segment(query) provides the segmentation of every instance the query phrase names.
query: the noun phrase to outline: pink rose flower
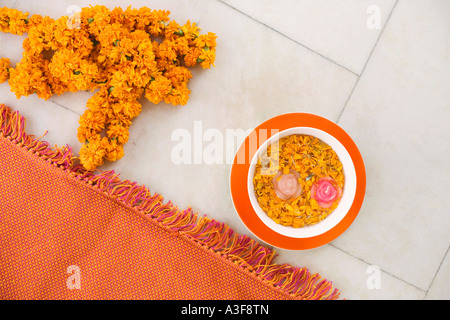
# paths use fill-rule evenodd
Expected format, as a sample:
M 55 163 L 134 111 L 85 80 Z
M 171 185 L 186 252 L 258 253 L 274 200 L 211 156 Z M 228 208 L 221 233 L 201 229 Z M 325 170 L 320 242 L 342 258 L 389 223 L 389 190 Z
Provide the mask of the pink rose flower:
M 291 169 L 289 174 L 283 174 L 283 172 L 279 171 L 272 180 L 275 192 L 278 197 L 283 200 L 287 200 L 291 198 L 297 198 L 301 194 L 302 190 L 300 183 L 298 182 L 298 178 L 300 178 L 300 174 Z
M 318 205 L 324 208 L 330 208 L 336 200 L 340 199 L 342 195 L 342 190 L 336 183 L 332 178 L 324 177 L 319 179 L 316 183 L 312 185 L 311 190 L 311 198 L 314 199 L 318 202 Z

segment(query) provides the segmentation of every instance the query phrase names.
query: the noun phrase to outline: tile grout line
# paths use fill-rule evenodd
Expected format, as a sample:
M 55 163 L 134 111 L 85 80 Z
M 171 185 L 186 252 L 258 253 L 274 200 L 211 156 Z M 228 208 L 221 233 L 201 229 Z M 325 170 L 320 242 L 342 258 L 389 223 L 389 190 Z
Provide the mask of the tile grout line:
M 49 99 L 49 101 L 58 106 L 64 109 L 72 112 L 73 113 L 78 114 L 76 115 L 80 116 L 82 115 L 78 113 L 58 103 L 53 100 Z
M 380 39 L 385 29 L 389 22 L 393 12 L 395 9 L 398 2 L 398 0 L 396 0 L 392 9 L 387 19 L 385 24 L 380 32 L 380 33 L 371 51 L 361 72 L 358 76 L 357 80 L 348 97 L 336 121 L 336 123 L 338 123 L 342 115 L 345 110 L 347 105 L 355 90 L 358 84 L 360 79 L 364 72 L 371 58 L 374 51 L 377 46 Z
M 260 21 L 244 12 L 243 12 L 236 8 L 226 3 L 221 0 L 217 0 L 217 1 L 230 8 L 238 12 L 243 15 L 259 24 L 260 24 L 274 32 L 289 40 L 302 47 L 316 54 L 326 60 L 358 77 L 358 79 L 360 75 L 357 73 L 331 59 L 301 43 L 288 36 L 268 25 Z
M 433 284 L 435 279 L 441 268 L 443 263 L 445 260 L 449 252 L 450 248 L 450 245 L 447 249 L 446 253 L 444 254 L 443 258 L 440 263 L 438 268 L 437 269 L 433 277 L 433 278 L 430 283 L 427 290 L 426 291 L 426 296 L 427 296 L 429 291 Z
M 380 270 L 381 271 L 386 274 L 416 289 L 422 292 L 426 295 L 428 291 L 420 288 L 413 284 L 412 284 L 405 280 L 385 270 L 378 266 Z M 373 264 L 368 262 L 359 257 L 352 254 L 351 253 L 344 250 L 343 249 L 336 246 L 331 243 L 328 244 L 328 245 L 336 249 L 341 251 L 346 254 L 370 266 L 371 265 L 375 265 Z

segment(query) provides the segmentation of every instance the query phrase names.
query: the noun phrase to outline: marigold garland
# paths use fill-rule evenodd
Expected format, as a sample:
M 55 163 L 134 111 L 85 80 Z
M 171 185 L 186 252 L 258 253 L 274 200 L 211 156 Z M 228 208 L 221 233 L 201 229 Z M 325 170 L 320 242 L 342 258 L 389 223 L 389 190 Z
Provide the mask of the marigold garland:
M 192 75 L 188 67 L 199 65 L 203 68 L 209 68 L 215 61 L 216 35 L 211 32 L 201 35 L 197 24 L 188 22 L 182 26 L 169 18 L 170 12 L 165 10 L 152 10 L 146 7 L 135 9 L 129 7 L 125 10 L 119 7 L 111 10 L 104 6 L 97 5 L 83 8 L 81 12 L 70 17 L 64 16 L 56 20 L 38 15 L 30 15 L 15 9 L 0 8 L 0 31 L 20 35 L 27 33 L 28 37 L 23 42 L 23 59 L 13 68 L 7 58 L 0 59 L 0 83 L 8 80 L 11 90 L 18 98 L 36 93 L 38 97 L 48 100 L 53 95 L 82 90 L 95 92 L 87 103 L 86 109 L 79 121 L 78 139 L 82 144 L 79 156 L 80 163 L 88 170 L 94 170 L 106 160 L 113 161 L 120 159 L 124 154 L 123 147 L 129 137 L 128 131 L 133 119 L 141 113 L 142 107 L 138 100 L 143 96 L 153 103 L 163 102 L 174 105 L 186 105 L 190 93 L 187 84 Z

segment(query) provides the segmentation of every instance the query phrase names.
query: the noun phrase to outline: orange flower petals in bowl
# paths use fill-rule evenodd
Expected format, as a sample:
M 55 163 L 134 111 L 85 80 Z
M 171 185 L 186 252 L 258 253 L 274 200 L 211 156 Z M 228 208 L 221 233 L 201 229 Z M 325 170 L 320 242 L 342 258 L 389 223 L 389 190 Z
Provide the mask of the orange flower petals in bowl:
M 345 177 L 343 165 L 338 155 L 327 143 L 313 135 L 303 134 L 290 134 L 280 138 L 272 144 L 268 144 L 265 148 L 261 149 L 255 161 L 255 167 L 250 190 L 254 189 L 251 195 L 258 204 L 257 210 L 261 209 L 271 220 L 278 224 L 295 228 L 301 228 L 319 223 L 332 213 L 338 206 L 337 200 L 342 197 L 345 181 Z
M 339 200 L 342 196 L 342 190 L 332 178 L 326 177 L 322 177 L 316 183 L 312 185 L 311 190 L 311 198 L 317 201 L 318 205 L 324 208 L 330 208 L 336 200 Z

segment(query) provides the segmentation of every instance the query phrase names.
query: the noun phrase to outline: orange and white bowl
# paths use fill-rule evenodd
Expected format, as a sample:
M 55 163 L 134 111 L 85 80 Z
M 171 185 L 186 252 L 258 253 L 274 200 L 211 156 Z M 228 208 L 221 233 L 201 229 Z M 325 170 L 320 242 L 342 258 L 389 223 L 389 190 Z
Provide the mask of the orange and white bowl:
M 349 135 L 339 126 L 333 122 L 317 115 L 305 113 L 289 113 L 277 116 L 262 123 L 249 134 L 238 149 L 230 172 L 230 190 L 233 203 L 240 220 L 259 239 L 278 248 L 293 250 L 300 250 L 311 249 L 329 243 L 341 235 L 353 222 L 360 210 L 365 196 L 366 180 L 365 166 L 361 155 L 356 145 Z M 345 183 L 342 197 L 336 209 L 322 221 L 314 225 L 301 228 L 288 227 L 275 223 L 260 207 L 256 199 L 253 184 L 253 178 L 258 157 L 266 150 L 269 145 L 284 137 L 293 134 L 303 134 L 315 136 L 330 146 L 337 154 L 343 166 L 345 177 Z M 257 141 L 257 148 L 250 147 L 252 141 Z
M 247 181 L 248 194 L 254 211 L 265 225 L 276 232 L 286 236 L 297 238 L 308 238 L 322 234 L 330 230 L 338 224 L 345 216 L 349 210 L 353 202 L 356 192 L 356 171 L 352 160 L 346 148 L 335 138 L 327 132 L 315 128 L 307 127 L 294 127 L 282 131 L 272 136 L 261 145 L 251 160 Z M 291 135 L 308 135 L 316 137 L 330 146 L 337 154 L 342 164 L 345 177 L 345 183 L 342 196 L 336 209 L 323 220 L 316 224 L 299 228 L 294 228 L 290 226 L 284 226 L 273 221 L 261 208 L 258 203 L 255 193 L 253 180 L 258 159 L 267 151 L 268 146 L 276 142 L 280 139 Z

